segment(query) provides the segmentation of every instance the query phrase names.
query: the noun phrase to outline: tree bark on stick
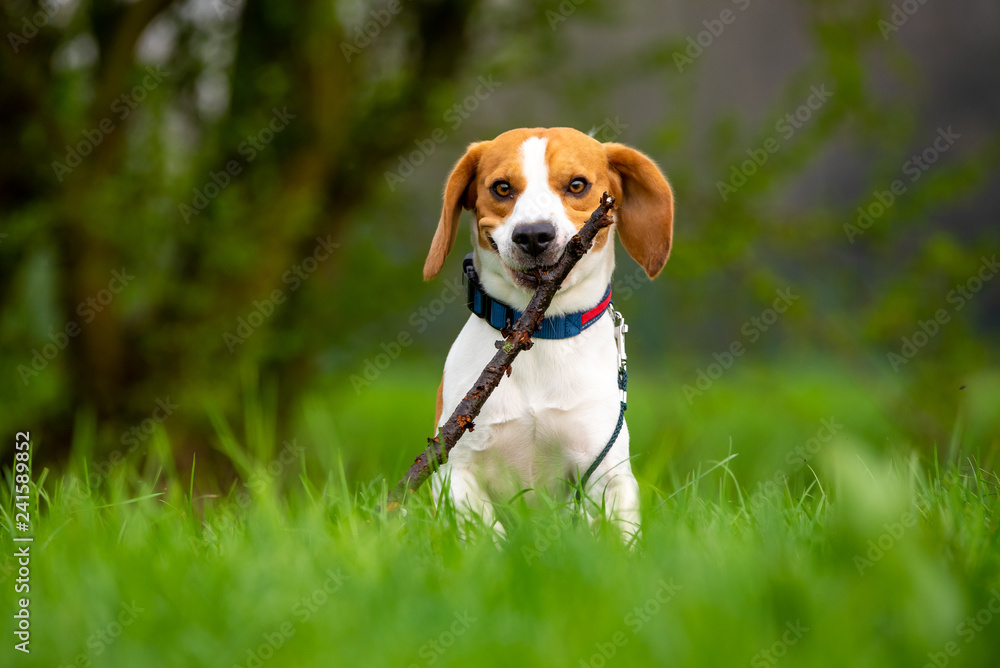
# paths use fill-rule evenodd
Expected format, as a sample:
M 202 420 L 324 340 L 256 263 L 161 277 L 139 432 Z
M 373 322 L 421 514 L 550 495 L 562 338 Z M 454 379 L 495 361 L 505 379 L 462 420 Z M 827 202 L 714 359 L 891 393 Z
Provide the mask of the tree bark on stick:
M 553 267 L 540 275 L 539 285 L 525 310 L 503 341 L 496 341 L 497 352 L 435 438 L 428 438 L 428 446 L 388 494 L 386 510 L 396 510 L 408 494 L 414 492 L 439 466 L 447 461 L 450 452 L 463 434 L 474 429 L 474 421 L 488 398 L 499 384 L 504 375 L 509 375 L 512 362 L 522 350 L 530 349 L 532 345 L 531 337 L 541 326 L 546 311 L 559 288 L 574 266 L 590 249 L 597 234 L 612 223 L 608 214 L 614 204 L 614 198 L 605 191 L 599 205 L 582 228 L 568 242 L 560 259 Z

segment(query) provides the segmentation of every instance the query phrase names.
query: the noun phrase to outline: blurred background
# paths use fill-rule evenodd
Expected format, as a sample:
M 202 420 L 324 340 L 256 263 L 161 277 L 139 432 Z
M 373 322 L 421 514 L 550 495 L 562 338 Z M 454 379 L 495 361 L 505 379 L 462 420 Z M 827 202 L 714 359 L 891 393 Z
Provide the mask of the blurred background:
M 467 231 L 438 279 L 424 284 L 420 271 L 439 213 L 443 181 L 468 144 L 516 127 L 567 126 L 637 147 L 658 161 L 676 192 L 675 247 L 665 272 L 652 284 L 620 248 L 615 301 L 630 323 L 634 440 L 654 481 L 668 467 L 778 439 L 801 444 L 819 428 L 818 417 L 845 419 L 880 448 L 909 443 L 929 454 L 967 450 L 994 462 L 998 447 L 1000 288 L 995 255 L 1000 245 L 1000 6 L 987 0 L 944 2 L 842 0 L 681 2 L 576 0 L 538 2 L 421 0 L 288 2 L 242 0 L 2 1 L 0 64 L 0 434 L 31 429 L 37 457 L 56 467 L 77 452 L 101 464 L 145 457 L 151 443 L 165 436 L 178 464 L 225 480 L 232 457 L 219 452 L 220 432 L 248 444 L 263 434 L 302 448 L 325 468 L 341 459 L 351 478 L 396 477 L 432 430 L 434 394 L 448 347 L 469 314 L 455 294 Z M 740 433 L 716 429 L 716 416 L 745 413 Z

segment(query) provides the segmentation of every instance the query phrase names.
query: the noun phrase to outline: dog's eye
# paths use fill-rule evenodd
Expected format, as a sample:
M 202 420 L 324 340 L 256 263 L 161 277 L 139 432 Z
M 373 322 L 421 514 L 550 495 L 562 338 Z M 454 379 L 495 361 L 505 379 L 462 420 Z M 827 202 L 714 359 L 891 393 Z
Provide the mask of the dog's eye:
M 498 197 L 505 198 L 511 195 L 512 189 L 509 183 L 505 181 L 496 181 L 492 186 L 492 190 Z
M 570 193 L 575 194 L 581 194 L 585 190 L 588 185 L 586 179 L 578 177 L 573 179 L 569 184 L 568 189 Z

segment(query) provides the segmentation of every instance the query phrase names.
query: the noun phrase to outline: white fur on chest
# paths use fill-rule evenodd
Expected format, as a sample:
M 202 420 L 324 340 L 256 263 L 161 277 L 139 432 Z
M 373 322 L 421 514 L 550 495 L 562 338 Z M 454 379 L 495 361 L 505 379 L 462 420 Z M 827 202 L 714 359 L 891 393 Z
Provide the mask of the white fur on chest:
M 475 422 L 475 429 L 461 438 L 451 454 L 451 465 L 473 468 L 493 486 L 515 491 L 575 475 L 587 468 L 607 442 L 617 421 L 620 407 L 617 380 L 618 360 L 611 319 L 606 312 L 598 321 L 575 337 L 555 340 L 536 339 L 532 348 L 521 353 L 513 363 L 511 377 L 505 377 L 487 401 Z M 496 352 L 494 342 L 501 339 L 500 333 L 476 316 L 471 316 L 449 352 L 444 375 L 442 424 L 446 421 Z

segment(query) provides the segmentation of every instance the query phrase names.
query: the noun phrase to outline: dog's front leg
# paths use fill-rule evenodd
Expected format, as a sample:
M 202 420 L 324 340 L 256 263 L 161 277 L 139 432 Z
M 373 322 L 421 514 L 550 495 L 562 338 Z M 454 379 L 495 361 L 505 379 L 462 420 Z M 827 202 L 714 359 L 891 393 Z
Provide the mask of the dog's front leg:
M 436 506 L 440 508 L 446 495 L 456 512 L 459 526 L 459 534 L 464 539 L 468 537 L 467 526 L 480 519 L 485 526 L 494 530 L 501 536 L 506 535 L 503 526 L 498 523 L 491 501 L 474 474 L 468 467 L 455 465 L 451 461 L 441 467 L 439 471 L 432 476 L 432 490 Z
M 626 543 L 630 544 L 638 537 L 640 529 L 640 501 L 638 484 L 631 470 L 628 454 L 629 450 L 629 439 L 627 427 L 623 427 L 622 431 L 613 447 L 588 481 L 586 495 L 599 508 L 603 507 L 606 516 L 621 532 Z M 599 516 L 592 519 L 592 524 L 601 520 Z
M 598 495 L 591 498 L 600 498 L 602 491 L 608 517 L 620 531 L 626 543 L 630 543 L 639 535 L 640 525 L 639 494 L 637 482 L 626 461 L 615 469 L 608 472 L 606 478 L 595 485 L 592 493 Z M 604 480 L 608 480 L 603 490 L 599 489 Z

